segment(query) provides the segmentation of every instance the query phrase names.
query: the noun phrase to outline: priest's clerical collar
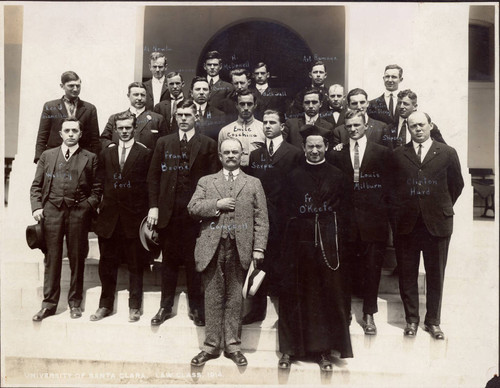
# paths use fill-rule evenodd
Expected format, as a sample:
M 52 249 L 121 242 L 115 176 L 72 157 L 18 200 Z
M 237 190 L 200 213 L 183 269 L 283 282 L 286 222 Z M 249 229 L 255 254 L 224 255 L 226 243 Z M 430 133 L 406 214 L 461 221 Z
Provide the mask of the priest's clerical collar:
M 326 159 L 324 159 L 318 162 L 312 162 L 306 159 L 306 162 L 310 165 L 320 165 L 324 163 L 325 163 Z

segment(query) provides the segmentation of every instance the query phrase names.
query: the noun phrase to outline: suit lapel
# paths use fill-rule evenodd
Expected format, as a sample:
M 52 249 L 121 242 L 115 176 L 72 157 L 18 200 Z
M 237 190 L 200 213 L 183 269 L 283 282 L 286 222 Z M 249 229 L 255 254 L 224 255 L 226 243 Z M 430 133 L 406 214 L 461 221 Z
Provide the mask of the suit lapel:
M 223 198 L 225 197 L 225 193 L 224 192 L 223 187 L 225 180 L 223 173 L 223 170 L 220 170 L 214 177 L 213 184 L 218 193 L 222 196 L 220 197 Z
M 410 142 L 403 146 L 404 148 L 404 155 L 418 167 L 422 166 L 421 165 L 420 161 L 419 161 L 417 156 L 413 147 L 413 143 L 411 142 Z
M 87 157 L 86 153 L 82 152 L 82 148 L 80 147 L 75 154 L 76 157 L 77 155 L 77 164 L 78 178 L 80 177 L 82 172 L 86 165 L 88 161 L 88 157 Z
M 363 154 L 363 159 L 360 166 L 360 171 L 365 169 L 367 165 L 369 165 L 370 162 L 373 156 L 373 147 L 372 143 L 368 141 L 366 147 L 364 155 Z
M 140 134 L 149 121 L 147 118 L 148 114 L 149 116 L 149 111 L 146 110 L 140 114 L 137 118 L 136 135 Z
M 161 100 L 161 96 L 162 98 L 163 96 L 168 90 L 167 84 L 166 82 L 166 78 L 165 78 L 162 88 L 160 100 Z
M 134 143 L 125 162 L 122 173 L 122 176 L 126 176 L 130 169 L 134 164 L 139 154 L 137 147 L 140 147 L 135 143 Z
M 119 160 L 119 146 L 116 146 L 115 148 L 114 146 L 110 153 L 110 157 L 112 165 L 115 171 L 119 172 L 120 171 Z
M 191 170 L 191 168 L 194 162 L 201 147 L 201 139 L 199 135 L 195 134 L 191 140 L 192 143 L 191 146 L 189 161 L 189 166 Z
M 77 105 L 76 114 L 76 118 L 79 119 L 80 119 L 82 115 L 83 115 L 86 110 L 86 108 L 82 101 L 80 100 L 79 100 Z
M 350 143 L 347 143 L 347 147 L 343 147 L 342 152 L 341 150 L 342 161 L 345 165 L 346 166 L 346 170 L 344 171 L 348 171 L 350 180 L 351 179 L 353 179 L 354 174 L 353 161 L 351 160 L 350 147 Z
M 286 149 L 286 144 L 284 139 L 283 141 L 270 160 L 272 165 L 276 164 L 288 151 L 287 147 Z M 264 155 L 268 154 L 267 145 L 265 145 L 262 152 Z
M 428 163 L 435 157 L 440 153 L 440 147 L 437 142 L 433 141 L 423 161 L 422 162 L 422 166 Z
M 246 183 L 247 181 L 247 175 L 240 170 L 240 172 L 238 175 L 238 176 L 234 182 L 235 184 L 235 198 L 237 198 L 242 189 Z
M 58 108 L 60 112 L 62 118 L 66 118 L 68 117 L 68 113 L 66 107 L 66 106 L 63 99 L 62 98 L 59 104 L 58 103 Z

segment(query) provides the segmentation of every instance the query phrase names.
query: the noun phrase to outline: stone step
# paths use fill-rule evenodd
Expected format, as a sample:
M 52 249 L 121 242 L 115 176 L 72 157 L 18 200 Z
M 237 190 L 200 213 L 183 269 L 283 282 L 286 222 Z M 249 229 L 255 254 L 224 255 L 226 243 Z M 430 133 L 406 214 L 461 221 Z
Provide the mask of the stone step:
M 86 334 L 59 336 L 57 346 L 46 346 L 47 340 L 55 341 L 56 337 L 50 339 L 41 333 L 32 338 L 28 349 L 22 349 L 23 340 L 18 338 L 10 339 L 8 345 L 12 351 L 5 355 L 5 370 L 11 384 L 32 386 L 47 385 L 81 386 L 89 384 L 136 384 L 140 386 L 171 384 L 226 384 L 234 386 L 244 384 L 263 385 L 276 384 L 305 385 L 333 384 L 343 386 L 365 386 L 398 387 L 406 386 L 435 387 L 480 386 L 477 382 L 485 382 L 476 374 L 481 366 L 475 359 L 450 359 L 453 348 L 447 353 L 439 350 L 448 346 L 447 342 L 430 340 L 427 335 L 410 340 L 403 352 L 398 349 L 386 350 L 385 354 L 373 353 L 371 349 L 354 347 L 354 359 L 342 359 L 333 356 L 334 367 L 331 374 L 320 372 L 318 365 L 312 361 L 295 361 L 288 373 L 278 370 L 277 365 L 280 355 L 278 351 L 244 351 L 249 363 L 248 367 L 237 367 L 229 360 L 224 357 L 209 361 L 204 367 L 192 367 L 189 363 L 190 359 L 199 352 L 199 348 L 185 345 L 178 347 L 160 338 L 156 347 L 149 344 L 134 346 L 122 341 L 122 336 L 115 336 L 113 341 L 102 342 L 90 339 Z M 428 342 L 433 343 L 433 349 L 419 350 L 419 346 Z

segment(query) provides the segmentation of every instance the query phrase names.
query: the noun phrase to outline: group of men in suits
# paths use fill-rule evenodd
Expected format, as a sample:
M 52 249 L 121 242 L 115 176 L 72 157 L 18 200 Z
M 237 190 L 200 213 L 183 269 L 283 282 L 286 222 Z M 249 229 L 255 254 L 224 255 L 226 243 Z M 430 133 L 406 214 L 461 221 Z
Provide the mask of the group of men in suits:
M 230 71 L 231 84 L 221 80 L 222 57 L 214 50 L 205 57 L 206 76 L 192 79 L 189 98 L 184 96 L 182 74 L 167 71 L 167 58 L 159 52 L 150 56 L 151 81 L 132 83 L 128 87 L 129 108 L 110 117 L 100 137 L 95 106 L 79 99 L 81 80 L 74 72 L 64 72 L 61 81 L 64 97 L 44 104 L 34 157 L 38 168 L 30 191 L 34 219 L 43 223 L 47 245 L 42 309 L 32 318 L 37 322 L 55 313 L 59 297 L 63 239 L 65 235 L 72 274 L 68 299 L 72 319 L 81 316 L 84 260 L 88 252 L 88 233 L 92 217 L 100 208 L 94 224 L 102 256 L 98 267 L 103 289 L 97 310 L 90 318 L 94 322 L 112 314 L 118 267 L 124 256 L 129 270 L 129 321 L 138 322 L 142 313 L 142 277 L 148 254 L 136 234 L 143 219 L 158 232 L 162 255 L 162 281 L 160 309 L 150 322 L 155 327 L 174 315 L 172 311 L 180 264 L 186 267 L 190 318 L 198 326 L 207 326 L 203 351 L 190 362 L 197 367 L 218 356 L 221 350 L 238 365 L 247 365 L 241 350 L 241 325 L 264 320 L 268 293 L 283 293 L 283 242 L 290 230 L 290 217 L 304 217 L 286 206 L 291 173 L 300 167 L 301 174 L 319 187 L 310 192 L 322 199 L 324 167 L 310 171 L 301 164 L 318 165 L 328 161 L 343 179 L 342 200 L 334 205 L 339 213 L 338 265 L 342 267 L 342 293 L 342 308 L 331 313 L 350 321 L 351 294 L 354 290 L 364 298 L 362 324 L 367 335 L 376 334 L 377 295 L 387 238 L 391 225 L 399 269 L 401 294 L 407 321 L 404 335 L 415 336 L 419 323 L 417 278 L 420 252 L 425 256 L 428 307 L 424 328 L 439 340 L 445 337 L 439 326 L 444 272 L 453 219 L 453 206 L 464 186 L 456 151 L 445 144 L 440 132 L 427 114 L 417 111 L 417 95 L 410 90 L 398 91 L 403 69 L 396 65 L 387 65 L 383 79 L 387 92 L 371 102 L 363 89 L 350 89 L 345 99 L 342 85 L 325 86 L 326 72 L 324 64 L 316 61 L 310 69 L 311 87 L 303 89 L 289 105 L 280 89 L 269 88 L 270 72 L 263 61 L 254 66 L 253 77 L 244 68 Z M 251 311 L 242 318 L 241 287 L 251 260 L 269 274 L 253 301 Z M 288 368 L 295 348 L 288 336 L 279 367 Z M 320 364 L 325 371 L 332 369 L 324 353 Z M 284 113 L 292 106 L 296 113 L 286 120 Z M 343 341 L 345 353 L 349 358 L 350 344 Z M 315 139 L 307 147 L 308 130 Z

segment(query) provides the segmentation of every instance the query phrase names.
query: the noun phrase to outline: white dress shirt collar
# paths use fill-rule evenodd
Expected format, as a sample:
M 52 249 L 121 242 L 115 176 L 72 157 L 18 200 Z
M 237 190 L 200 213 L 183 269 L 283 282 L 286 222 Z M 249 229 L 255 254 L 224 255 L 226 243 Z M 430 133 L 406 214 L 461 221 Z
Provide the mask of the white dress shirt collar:
M 251 125 L 254 121 L 254 116 L 253 116 L 249 119 L 246 121 L 245 121 L 239 116 L 238 115 L 237 123 L 243 125 L 243 124 L 247 125 Z
M 306 114 L 304 117 L 305 119 L 305 123 L 307 124 L 311 123 L 315 124 L 319 117 L 319 113 L 312 117 L 311 117 Z
M 418 143 L 412 140 L 414 150 L 417 155 L 418 155 L 418 149 L 420 144 L 422 145 L 421 154 L 421 161 L 423 161 L 429 150 L 432 144 L 432 139 L 429 137 L 426 141 L 422 143 Z
M 266 83 L 261 85 L 259 84 L 256 85 L 256 89 L 261 93 L 263 93 L 268 87 L 268 83 Z
M 213 80 L 213 84 L 217 83 L 218 82 L 220 78 L 219 75 L 217 75 L 214 77 L 208 76 L 207 74 L 207 78 L 209 85 L 210 83 L 210 81 Z
M 119 140 L 119 147 L 121 148 L 125 148 L 127 149 L 132 147 L 135 141 L 134 138 L 131 138 L 129 141 L 125 142 L 121 140 Z
M 278 136 L 272 139 L 267 138 L 266 141 L 266 146 L 268 151 L 269 151 L 269 147 L 271 140 L 273 143 L 273 154 L 275 154 L 280 146 L 283 142 L 283 140 L 284 140 L 282 135 L 278 135 Z
M 64 156 L 69 148 L 70 153 L 70 157 L 78 150 L 79 146 L 79 144 L 75 144 L 74 146 L 69 147 L 62 143 L 61 145 L 61 149 Z
M 165 80 L 165 76 L 163 76 L 159 79 L 155 77 L 152 78 L 152 83 L 161 84 L 159 85 L 163 86 Z
M 194 102 L 194 103 L 196 107 L 197 112 L 201 109 L 203 113 L 204 113 L 207 107 L 207 103 L 206 101 L 203 105 L 202 103 L 201 105 L 196 102 Z
M 238 168 L 232 171 L 233 176 L 233 180 L 235 180 L 239 174 L 240 172 L 240 168 Z M 227 182 L 229 175 L 229 170 L 223 168 L 223 173 L 226 180 Z
M 136 115 L 136 119 L 137 118 L 145 111 L 145 107 L 144 107 L 140 109 L 136 109 L 135 107 L 131 106 L 129 109 L 129 110 L 131 113 Z
M 195 134 L 195 130 L 194 128 L 190 130 L 186 132 L 185 132 L 179 129 L 178 131 L 180 140 L 182 140 L 184 136 L 185 133 L 186 135 L 188 143 Z

